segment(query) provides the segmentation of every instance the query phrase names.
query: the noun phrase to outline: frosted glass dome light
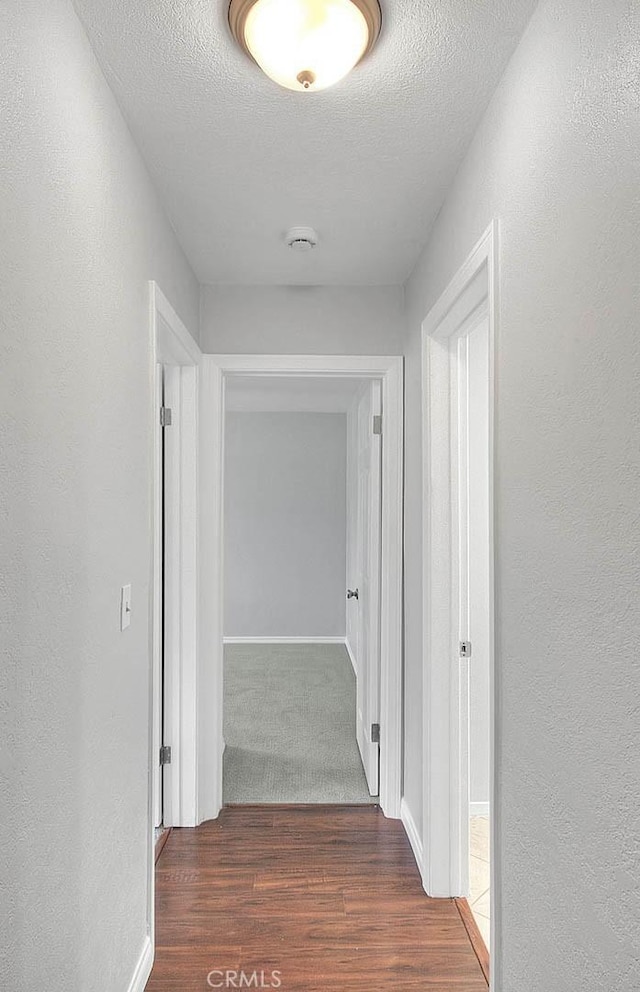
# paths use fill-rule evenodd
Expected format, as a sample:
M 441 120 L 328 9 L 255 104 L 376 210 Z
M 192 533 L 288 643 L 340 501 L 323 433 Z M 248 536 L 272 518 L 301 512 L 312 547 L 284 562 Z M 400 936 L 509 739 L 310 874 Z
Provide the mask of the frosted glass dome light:
M 231 0 L 229 11 L 229 24 L 236 40 L 270 78 L 282 86 L 291 90 L 312 92 L 326 89 L 345 77 L 372 48 L 380 34 L 382 16 L 378 0 Z

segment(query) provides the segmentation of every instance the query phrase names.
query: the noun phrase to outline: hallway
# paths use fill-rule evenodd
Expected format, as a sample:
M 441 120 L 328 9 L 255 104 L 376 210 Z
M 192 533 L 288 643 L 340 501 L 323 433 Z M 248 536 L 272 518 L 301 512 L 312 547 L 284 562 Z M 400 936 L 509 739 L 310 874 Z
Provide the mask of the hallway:
M 386 819 L 376 807 L 263 807 L 225 808 L 219 819 L 194 830 L 173 830 L 157 865 L 156 961 L 146 992 L 195 992 L 214 987 L 240 987 L 241 973 L 257 987 L 280 987 L 287 992 L 370 992 L 373 988 L 407 992 L 431 989 L 441 992 L 483 992 L 487 986 L 455 902 L 425 897 L 411 850 L 400 822 Z M 238 973 L 229 982 L 227 971 Z
M 640 722 L 640 387 L 640 0 L 115 0 L 1 0 L 0 244 L 2 662 L 2 987 L 9 992 L 146 992 L 268 987 L 294 992 L 483 992 L 489 953 L 492 992 L 640 992 Z M 352 731 L 336 747 L 307 690 L 259 707 L 260 727 L 238 701 L 237 736 L 227 734 L 227 772 L 251 762 L 254 790 L 225 787 L 224 643 L 308 643 L 346 644 L 357 683 L 342 683 L 371 803 L 356 780 Z M 154 842 L 159 828 L 170 831 L 156 871 Z M 310 792 L 314 765 L 326 776 L 320 793 Z M 325 714 L 341 689 L 322 685 Z M 277 775 L 268 750 L 281 730 Z M 259 745 L 242 743 L 249 722 Z

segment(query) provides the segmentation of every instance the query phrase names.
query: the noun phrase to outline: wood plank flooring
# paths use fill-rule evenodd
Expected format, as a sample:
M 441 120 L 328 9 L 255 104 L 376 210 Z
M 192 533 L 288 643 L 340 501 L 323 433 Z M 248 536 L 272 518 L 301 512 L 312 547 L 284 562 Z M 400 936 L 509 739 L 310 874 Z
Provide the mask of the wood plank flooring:
M 212 987 L 279 988 L 284 992 L 368 992 L 372 989 L 388 989 L 397 992 L 486 992 L 487 984 L 454 900 L 430 900 L 423 892 L 415 862 L 401 823 L 386 819 L 377 807 L 269 807 L 227 807 L 218 819 L 195 830 L 173 830 L 157 864 L 156 960 L 146 992 L 204 992 Z

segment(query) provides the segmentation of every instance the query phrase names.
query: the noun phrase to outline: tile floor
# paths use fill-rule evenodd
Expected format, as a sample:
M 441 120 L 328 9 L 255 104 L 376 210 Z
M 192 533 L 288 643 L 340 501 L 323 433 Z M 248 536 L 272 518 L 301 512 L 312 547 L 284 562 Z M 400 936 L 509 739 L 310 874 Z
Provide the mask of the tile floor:
M 472 816 L 470 820 L 470 891 L 469 904 L 488 949 L 490 937 L 490 864 L 489 817 L 481 816 Z

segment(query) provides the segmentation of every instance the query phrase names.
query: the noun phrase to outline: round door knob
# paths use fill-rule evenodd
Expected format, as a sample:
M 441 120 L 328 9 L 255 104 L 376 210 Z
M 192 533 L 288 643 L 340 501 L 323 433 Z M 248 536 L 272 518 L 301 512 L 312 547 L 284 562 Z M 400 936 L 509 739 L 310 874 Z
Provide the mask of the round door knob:
M 358 600 L 359 598 L 359 591 L 358 589 L 352 590 L 348 589 L 350 590 L 347 590 L 347 599 L 349 600 L 354 599 Z

